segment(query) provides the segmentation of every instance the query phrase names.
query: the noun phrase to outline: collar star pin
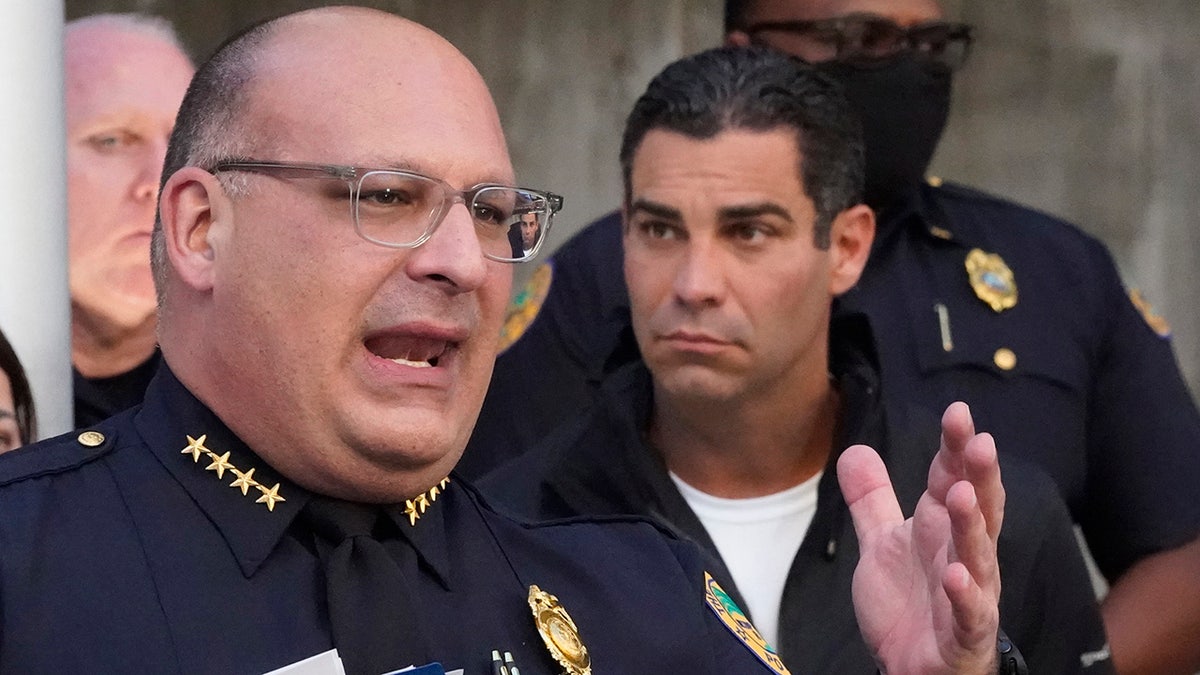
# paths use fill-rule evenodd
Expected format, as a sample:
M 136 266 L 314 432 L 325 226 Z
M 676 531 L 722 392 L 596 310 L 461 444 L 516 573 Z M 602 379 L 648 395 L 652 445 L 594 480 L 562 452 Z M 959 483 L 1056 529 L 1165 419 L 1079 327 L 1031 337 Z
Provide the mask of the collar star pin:
M 530 585 L 528 600 L 539 633 L 552 656 L 565 670 L 565 675 L 591 675 L 590 657 L 586 648 L 581 639 L 576 625 L 555 596 L 543 591 L 536 585 Z
M 408 517 L 410 522 L 410 526 L 415 526 L 416 523 L 427 510 L 430 506 L 446 488 L 449 483 L 449 478 L 446 477 L 427 491 L 418 495 L 412 499 L 406 501 L 406 507 L 404 512 Z
M 272 512 L 277 502 L 286 502 L 285 498 L 277 493 L 281 484 L 277 483 L 270 489 L 253 479 L 255 467 L 243 472 L 229 462 L 230 452 L 219 455 L 205 445 L 207 434 L 202 434 L 197 438 L 187 435 L 187 445 L 180 454 L 191 455 L 194 463 L 198 463 L 202 454 L 212 462 L 204 470 L 209 471 L 214 471 L 219 479 L 222 479 L 226 470 L 230 471 L 236 477 L 229 487 L 239 488 L 243 495 L 247 495 L 252 487 L 262 493 L 255 503 L 263 503 Z
M 965 260 L 965 266 L 968 273 L 970 283 L 976 295 L 998 313 L 1011 308 L 1017 304 L 1018 293 L 1013 272 L 999 255 L 987 253 L 976 247 L 970 251 Z

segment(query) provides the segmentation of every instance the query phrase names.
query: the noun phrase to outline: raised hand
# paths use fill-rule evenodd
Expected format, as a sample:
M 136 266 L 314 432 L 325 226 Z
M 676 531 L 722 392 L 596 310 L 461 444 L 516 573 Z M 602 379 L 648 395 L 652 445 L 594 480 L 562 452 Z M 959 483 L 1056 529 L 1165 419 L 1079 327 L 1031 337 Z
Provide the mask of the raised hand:
M 853 580 L 853 600 L 860 628 L 882 671 L 891 675 L 913 675 L 994 673 L 999 615 L 1000 580 L 996 546 L 1002 522 L 1005 497 L 993 440 L 989 434 L 976 434 L 969 410 L 964 403 L 953 403 L 942 417 L 942 443 L 929 469 L 927 489 L 918 502 L 913 518 L 903 516 L 882 459 L 869 447 L 859 445 L 847 449 L 838 460 L 838 480 L 850 509 L 862 553 Z

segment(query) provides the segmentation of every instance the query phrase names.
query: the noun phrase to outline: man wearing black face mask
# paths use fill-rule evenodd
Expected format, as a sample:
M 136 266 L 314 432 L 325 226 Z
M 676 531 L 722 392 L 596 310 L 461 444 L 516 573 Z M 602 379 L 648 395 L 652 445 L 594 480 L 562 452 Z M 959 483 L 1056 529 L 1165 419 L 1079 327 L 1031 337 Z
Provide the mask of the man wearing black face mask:
M 935 0 L 750 0 L 726 2 L 727 41 L 769 45 L 814 63 L 842 83 L 862 118 L 866 143 L 867 202 L 878 211 L 878 235 L 859 286 L 842 297 L 842 308 L 866 312 L 877 333 L 885 394 L 939 410 L 955 398 L 970 402 L 982 427 L 993 430 L 1000 448 L 1035 459 L 1055 478 L 1112 589 L 1102 605 L 1116 665 L 1121 672 L 1192 672 L 1200 668 L 1200 647 L 1178 636 L 1200 634 L 1200 592 L 1193 580 L 1200 563 L 1200 507 L 1193 487 L 1200 483 L 1200 417 L 1175 364 L 1165 322 L 1130 302 L 1104 245 L 1063 222 L 961 187 L 928 185 L 923 178 L 947 117 L 952 70 L 965 58 L 971 29 L 945 22 Z M 535 278 L 509 326 L 509 335 L 524 335 L 499 357 L 485 406 L 460 470 L 480 474 L 527 447 L 566 417 L 591 404 L 600 378 L 638 355 L 630 329 L 627 293 L 621 276 L 620 219 L 614 213 L 592 225 L 559 250 Z M 515 401 L 538 414 L 509 414 Z

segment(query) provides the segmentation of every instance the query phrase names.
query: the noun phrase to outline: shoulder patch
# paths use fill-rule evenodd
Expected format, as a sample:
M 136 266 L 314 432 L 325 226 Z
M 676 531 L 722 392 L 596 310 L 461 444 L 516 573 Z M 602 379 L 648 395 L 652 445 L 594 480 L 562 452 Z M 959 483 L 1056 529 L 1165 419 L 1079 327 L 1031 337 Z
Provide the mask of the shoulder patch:
M 540 265 L 509 304 L 502 330 L 499 351 L 503 352 L 520 338 L 538 314 L 550 288 L 553 274 L 551 262 L 547 262 Z
M 0 486 L 28 479 L 64 472 L 86 464 L 106 454 L 115 447 L 116 431 L 107 427 L 104 434 L 92 429 L 77 430 L 51 439 L 21 447 L 0 457 Z
M 1164 317 L 1156 313 L 1152 305 L 1145 299 L 1140 290 L 1135 288 L 1129 290 L 1129 297 L 1132 303 L 1142 316 L 1151 329 L 1160 337 L 1167 338 L 1171 336 L 1171 329 L 1169 324 Z
M 705 572 L 705 598 L 709 607 L 729 630 L 765 665 L 773 672 L 779 675 L 791 675 L 777 653 L 761 636 L 730 596 L 728 596 L 708 572 Z

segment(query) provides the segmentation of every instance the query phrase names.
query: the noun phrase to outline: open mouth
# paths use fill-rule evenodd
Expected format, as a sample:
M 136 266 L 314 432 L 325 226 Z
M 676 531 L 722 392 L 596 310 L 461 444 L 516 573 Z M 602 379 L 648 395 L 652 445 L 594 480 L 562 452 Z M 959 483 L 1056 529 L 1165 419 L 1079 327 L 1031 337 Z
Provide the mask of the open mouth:
M 449 341 L 409 336 L 384 335 L 371 337 L 364 341 L 365 347 L 374 355 L 401 365 L 416 368 L 426 368 L 437 367 L 439 363 L 456 345 Z

